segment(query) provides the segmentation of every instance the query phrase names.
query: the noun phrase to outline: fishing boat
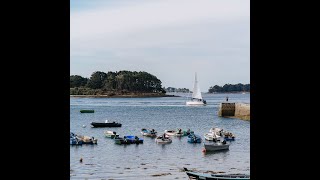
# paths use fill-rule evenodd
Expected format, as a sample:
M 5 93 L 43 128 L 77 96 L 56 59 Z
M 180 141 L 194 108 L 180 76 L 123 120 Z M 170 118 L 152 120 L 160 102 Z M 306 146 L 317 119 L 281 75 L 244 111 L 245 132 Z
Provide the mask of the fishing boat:
M 198 180 L 250 180 L 250 175 L 244 174 L 221 174 L 203 173 L 189 171 L 187 168 L 184 168 L 184 169 L 186 173 L 189 177 L 189 179 Z
M 156 137 L 155 142 L 159 144 L 167 144 L 172 143 L 172 139 L 164 134 L 165 135 L 163 135 Z
M 178 137 L 184 136 L 184 132 L 183 134 L 182 129 L 178 129 L 177 131 L 175 130 L 165 130 L 165 134 L 169 136 L 180 136 Z
M 202 97 L 199 85 L 198 86 L 197 75 L 195 72 L 195 79 L 194 84 L 193 91 L 192 95 L 191 100 L 186 102 L 186 105 L 206 105 L 206 102 Z
M 119 134 L 118 134 L 114 131 L 105 131 L 105 133 L 104 133 L 106 137 L 112 138 L 112 139 L 116 137 L 117 136 L 119 136 Z
M 80 110 L 81 113 L 94 113 L 94 110 Z
M 193 133 L 189 134 L 187 138 L 187 142 L 192 143 L 201 143 L 202 141 L 201 137 L 200 136 Z
M 152 137 L 156 137 L 157 136 L 157 132 L 153 129 L 147 129 L 143 128 L 142 130 L 141 128 L 141 134 L 144 136 Z
M 92 127 L 120 127 L 123 125 L 120 123 L 118 123 L 114 121 L 109 122 L 108 120 L 105 120 L 105 122 L 91 122 Z
M 213 151 L 228 150 L 229 148 L 230 143 L 224 140 L 222 141 L 218 140 L 216 141 L 208 142 L 204 142 L 204 147 L 206 151 Z

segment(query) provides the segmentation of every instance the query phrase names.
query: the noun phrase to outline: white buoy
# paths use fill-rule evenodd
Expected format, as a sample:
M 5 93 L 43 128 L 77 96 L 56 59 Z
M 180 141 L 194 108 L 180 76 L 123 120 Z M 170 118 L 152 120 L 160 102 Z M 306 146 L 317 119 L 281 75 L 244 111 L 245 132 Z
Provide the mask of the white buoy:
M 85 125 L 81 126 L 84 128 L 87 126 Z

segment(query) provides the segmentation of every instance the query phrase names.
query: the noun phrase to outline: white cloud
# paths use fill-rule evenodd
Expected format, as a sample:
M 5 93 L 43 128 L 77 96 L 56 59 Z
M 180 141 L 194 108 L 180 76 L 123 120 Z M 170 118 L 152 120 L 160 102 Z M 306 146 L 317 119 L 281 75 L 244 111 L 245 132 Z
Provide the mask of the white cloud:
M 70 36 L 71 40 L 71 73 L 87 76 L 97 70 L 107 71 L 129 70 L 144 70 L 156 75 L 162 81 L 165 86 L 172 86 L 181 87 L 192 86 L 192 83 L 183 82 L 180 76 L 176 76 L 177 71 L 185 77 L 187 75 L 191 77 L 188 81 L 192 82 L 194 71 L 199 71 L 199 79 L 204 73 L 208 77 L 220 77 L 220 83 L 234 81 L 249 81 L 249 23 L 250 9 L 248 0 L 203 0 L 199 1 L 193 0 L 161 0 L 157 1 L 144 1 L 135 5 L 114 8 L 102 7 L 92 10 L 71 12 Z M 204 76 L 201 80 L 206 91 L 208 86 L 214 85 Z M 240 71 L 232 67 L 234 65 L 245 71 Z M 233 70 L 233 74 L 226 73 L 227 70 Z

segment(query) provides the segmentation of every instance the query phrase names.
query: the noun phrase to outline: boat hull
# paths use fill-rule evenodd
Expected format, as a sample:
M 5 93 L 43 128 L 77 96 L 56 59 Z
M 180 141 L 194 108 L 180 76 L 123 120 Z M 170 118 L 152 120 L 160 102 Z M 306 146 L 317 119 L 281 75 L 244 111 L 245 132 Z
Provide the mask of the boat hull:
M 229 149 L 229 145 L 231 144 L 228 143 L 224 144 L 220 142 L 218 143 L 204 143 L 204 148 L 205 146 L 206 151 L 216 151 L 227 150 Z
M 94 110 L 80 110 L 80 113 L 94 113 Z
M 199 105 L 202 106 L 200 105 L 205 105 L 205 103 L 201 101 L 188 101 L 187 100 L 186 105 Z
M 250 175 L 243 175 L 245 174 L 237 175 L 225 175 L 209 174 L 199 173 L 187 171 L 186 173 L 189 177 L 190 179 L 201 180 L 250 180 Z
M 179 137 L 184 136 L 184 133 L 182 132 L 180 133 L 174 130 L 165 130 L 165 134 L 169 136 L 178 136 Z
M 141 133 L 143 136 L 152 137 L 156 137 L 157 136 L 157 132 L 153 131 L 152 133 L 150 130 L 143 129 L 142 128 Z
M 122 125 L 123 124 L 117 123 L 105 123 L 93 122 L 90 124 L 94 127 L 121 127 Z
M 187 137 L 189 143 L 201 143 L 202 140 L 200 136 L 196 135 L 189 135 L 188 138 Z
M 155 140 L 156 143 L 159 144 L 167 144 L 172 143 L 172 140 L 169 138 L 162 139 L 161 135 L 159 138 L 158 136 Z

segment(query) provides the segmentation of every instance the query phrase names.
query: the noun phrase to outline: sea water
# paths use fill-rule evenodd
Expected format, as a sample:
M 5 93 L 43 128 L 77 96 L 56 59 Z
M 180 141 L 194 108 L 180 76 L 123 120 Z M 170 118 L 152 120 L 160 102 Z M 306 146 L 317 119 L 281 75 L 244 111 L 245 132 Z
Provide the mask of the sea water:
M 246 121 L 234 118 L 224 118 L 218 116 L 219 103 L 224 102 L 227 95 L 230 102 L 250 103 L 250 94 L 202 94 L 204 99 L 207 101 L 207 105 L 195 107 L 185 105 L 189 94 L 177 94 L 181 97 L 132 98 L 70 98 L 70 131 L 80 135 L 86 135 L 98 139 L 98 143 L 95 145 L 70 146 L 70 179 L 188 179 L 186 173 L 182 171 L 183 167 L 200 171 L 212 171 L 224 173 L 243 173 L 250 174 L 250 121 Z M 178 128 L 185 130 L 189 128 L 204 139 L 203 135 L 208 132 L 211 127 L 218 127 L 233 133 L 236 137 L 236 140 L 231 142 L 229 150 L 218 152 L 202 152 L 203 148 L 203 143 L 193 144 L 187 142 L 187 137 L 173 137 L 173 142 L 170 144 L 156 144 L 154 138 L 146 137 L 142 136 L 140 132 L 141 128 L 146 128 L 155 129 L 159 135 L 166 130 L 174 130 Z M 107 130 L 116 131 L 120 136 L 131 135 L 136 135 L 144 139 L 144 144 L 119 145 L 114 143 L 112 139 L 105 137 L 104 132 Z M 122 123 L 122 127 L 106 128 L 92 128 L 90 122 L 104 122 L 106 119 Z M 80 113 L 80 109 L 94 109 L 95 113 Z

